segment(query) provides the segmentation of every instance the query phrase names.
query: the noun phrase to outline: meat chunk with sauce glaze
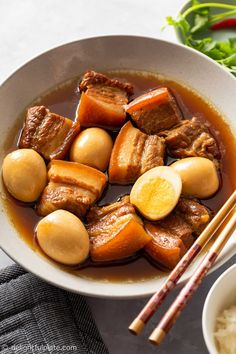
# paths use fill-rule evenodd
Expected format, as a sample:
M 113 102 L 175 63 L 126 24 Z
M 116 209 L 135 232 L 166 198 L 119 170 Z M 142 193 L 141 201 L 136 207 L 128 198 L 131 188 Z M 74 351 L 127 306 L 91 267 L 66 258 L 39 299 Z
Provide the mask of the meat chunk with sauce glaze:
M 160 224 L 146 223 L 145 228 L 147 232 L 153 239 L 144 247 L 146 253 L 154 262 L 163 266 L 166 268 L 170 269 L 174 268 L 186 252 L 186 248 L 182 240 L 177 236 L 172 233 L 167 229 L 161 226 Z
M 142 248 L 152 239 L 144 230 L 142 220 L 136 215 L 134 207 L 130 202 L 128 196 L 125 196 L 119 201 L 109 205 L 101 207 L 92 207 L 87 216 L 88 223 L 87 228 L 90 238 L 90 254 L 93 261 L 109 261 L 123 259 L 129 257 Z
M 198 120 L 195 117 L 190 120 L 185 120 L 180 123 L 180 125 L 171 130 L 167 130 L 160 133 L 160 137 L 161 136 L 165 137 L 165 141 L 168 152 L 170 156 L 179 158 L 192 157 L 196 156 L 205 157 L 211 160 L 219 158 L 219 151 L 217 143 L 215 139 L 211 134 L 207 126 L 203 123 Z
M 137 127 L 147 134 L 155 134 L 165 129 L 169 129 L 176 125 L 180 122 L 182 118 L 182 114 L 174 97 L 168 88 L 164 87 L 161 87 L 144 94 L 144 95 L 138 97 L 129 103 L 126 107 L 126 112 L 130 114 Z
M 186 222 L 184 218 L 179 215 L 175 211 L 170 214 L 164 219 L 159 222 L 159 225 L 165 229 L 172 234 L 178 237 L 183 243 L 187 249 L 191 246 L 194 240 L 192 233 L 193 233 L 193 230 L 190 225 Z
M 131 122 L 127 122 L 122 128 L 119 133 L 114 144 L 111 156 L 109 170 L 109 180 L 111 183 L 124 184 L 129 184 L 135 182 L 137 178 L 147 171 L 155 167 L 164 165 L 163 159 L 165 150 L 164 139 L 159 137 L 156 135 L 148 135 L 142 132 L 131 124 Z
M 193 199 L 180 198 L 180 199 L 176 207 L 172 213 L 162 220 L 155 223 L 145 222 L 145 228 L 148 234 L 152 237 L 152 241 L 145 246 L 145 251 L 150 258 L 154 261 L 169 269 L 174 268 L 187 250 L 191 246 L 194 241 L 194 235 L 198 235 L 203 230 L 210 220 L 210 213 L 208 209 Z
M 94 168 L 74 162 L 62 161 L 58 160 L 54 160 L 49 164 L 48 176 L 49 182 L 44 190 L 37 208 L 37 214 L 44 216 L 58 209 L 62 209 L 70 211 L 79 217 L 83 217 L 86 213 L 89 207 L 101 196 L 107 181 L 106 175 Z
M 191 199 L 181 197 L 175 209 L 177 215 L 178 215 L 186 221 L 192 229 L 192 232 L 198 235 L 201 233 L 210 220 L 211 216 L 211 212 L 203 205 L 199 203 L 196 199 Z
M 128 102 L 128 97 L 133 94 L 133 87 L 131 84 L 122 82 L 118 80 L 112 79 L 100 73 L 93 71 L 87 71 L 83 77 L 79 87 L 81 94 L 80 103 L 77 110 L 77 118 L 81 125 L 86 127 L 97 126 L 104 127 L 108 129 L 111 129 L 119 127 L 125 122 L 126 116 L 124 107 Z
M 35 106 L 28 109 L 22 132 L 20 139 L 19 146 L 21 148 L 31 148 L 38 152 L 47 160 L 56 159 L 63 159 L 71 145 L 74 138 L 80 130 L 80 126 L 78 122 L 74 123 L 69 119 L 51 112 L 45 106 Z

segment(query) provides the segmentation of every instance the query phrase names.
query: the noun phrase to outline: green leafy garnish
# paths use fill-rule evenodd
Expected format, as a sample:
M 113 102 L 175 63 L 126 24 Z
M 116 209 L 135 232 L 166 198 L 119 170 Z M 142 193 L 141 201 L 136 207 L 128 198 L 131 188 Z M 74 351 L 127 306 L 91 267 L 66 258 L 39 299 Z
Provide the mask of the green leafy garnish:
M 211 37 L 202 38 L 206 30 L 207 30 L 214 24 L 232 15 L 236 14 L 236 6 L 222 3 L 201 3 L 197 0 L 192 0 L 191 6 L 184 12 L 178 15 L 177 20 L 170 16 L 166 18 L 167 24 L 180 30 L 183 38 L 184 44 L 199 51 L 213 59 L 217 62 L 222 65 L 228 70 L 233 73 L 236 73 L 236 38 L 231 38 L 227 41 L 216 41 Z M 225 10 L 221 13 L 216 15 L 211 15 L 211 8 L 221 8 Z M 192 22 L 189 21 L 189 15 L 192 14 Z

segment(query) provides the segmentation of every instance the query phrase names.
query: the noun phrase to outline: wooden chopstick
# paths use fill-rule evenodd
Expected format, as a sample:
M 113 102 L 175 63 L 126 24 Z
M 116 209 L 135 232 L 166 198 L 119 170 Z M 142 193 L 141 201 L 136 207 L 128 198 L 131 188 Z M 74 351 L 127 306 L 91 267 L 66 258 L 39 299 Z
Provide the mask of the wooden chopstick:
M 170 274 L 167 279 L 161 287 L 151 298 L 143 309 L 130 325 L 129 328 L 130 332 L 134 334 L 139 334 L 145 325 L 155 312 L 160 306 L 163 301 L 169 293 L 176 285 L 178 281 L 188 267 L 217 230 L 235 204 L 236 200 L 236 191 L 234 191 L 227 201 L 221 208 L 212 220 L 207 226 L 188 251 L 183 257 L 174 269 Z
M 219 235 L 210 249 L 207 253 L 203 260 L 179 294 L 175 300 L 164 315 L 158 325 L 154 330 L 148 339 L 154 344 L 161 344 L 165 337 L 194 293 L 198 288 L 202 281 L 205 276 L 214 263 L 219 254 L 230 237 L 236 226 L 236 211 L 234 207 L 232 215 L 222 231 Z

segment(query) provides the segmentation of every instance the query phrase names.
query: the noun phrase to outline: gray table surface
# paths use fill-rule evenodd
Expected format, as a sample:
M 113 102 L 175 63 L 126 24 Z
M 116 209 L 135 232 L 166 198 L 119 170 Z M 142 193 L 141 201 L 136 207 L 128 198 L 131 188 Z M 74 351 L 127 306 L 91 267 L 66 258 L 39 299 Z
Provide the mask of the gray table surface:
M 151 0 L 69 0 L 50 0 L 46 1 L 38 0 L 0 0 L 0 12 L 1 16 L 0 27 L 0 83 L 4 81 L 8 76 L 20 66 L 35 56 L 51 48 L 70 41 L 99 35 L 116 34 L 128 34 L 148 36 L 176 41 L 174 30 L 168 27 L 163 33 L 160 29 L 166 15 L 175 15 L 184 3 L 184 0 L 167 0 L 163 1 Z M 128 325 L 148 299 L 132 300 L 112 300 L 87 298 L 100 331 L 108 347 L 111 354 L 136 354 L 151 353 L 170 354 L 174 353 L 185 354 L 206 354 L 207 350 L 204 343 L 201 327 L 201 318 L 204 301 L 211 286 L 223 271 L 236 262 L 236 255 L 215 272 L 207 277 L 171 332 L 163 346 L 156 348 L 147 342 L 147 338 L 150 331 L 154 326 L 158 317 L 154 317 L 140 337 L 133 337 L 127 330 Z M 14 263 L 0 250 L 0 268 Z M 178 292 L 174 291 L 160 313 L 164 310 Z

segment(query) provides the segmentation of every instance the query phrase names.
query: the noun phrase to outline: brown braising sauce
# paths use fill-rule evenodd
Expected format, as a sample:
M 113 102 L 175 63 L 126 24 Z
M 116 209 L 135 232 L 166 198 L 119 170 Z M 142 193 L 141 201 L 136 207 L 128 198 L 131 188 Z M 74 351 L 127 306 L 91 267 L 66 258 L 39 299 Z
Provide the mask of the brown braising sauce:
M 197 117 L 204 122 L 208 123 L 211 132 L 215 137 L 219 145 L 222 156 L 221 175 L 221 187 L 215 196 L 207 200 L 201 202 L 213 211 L 217 212 L 235 188 L 236 184 L 235 172 L 236 170 L 236 143 L 228 125 L 224 121 L 222 116 L 205 100 L 189 89 L 177 83 L 149 73 L 131 72 L 113 72 L 108 74 L 113 77 L 121 79 L 132 83 L 135 89 L 135 94 L 133 98 L 151 89 L 161 86 L 167 86 L 173 91 L 185 118 Z M 151 265 L 145 258 L 139 258 L 128 264 L 102 267 L 89 267 L 80 270 L 59 265 L 60 267 L 81 277 L 85 277 L 103 281 L 120 282 L 140 282 L 152 278 L 160 277 L 166 274 Z M 79 95 L 77 88 L 79 79 L 77 78 L 55 88 L 30 104 L 30 106 L 37 105 L 44 105 L 54 112 L 66 117 L 73 119 L 75 114 L 79 99 Z M 27 206 L 14 200 L 6 193 L 6 197 L 5 204 L 8 215 L 20 235 L 34 251 L 41 252 L 34 238 L 34 230 L 37 223 L 40 219 L 35 212 L 33 206 Z M 119 197 L 130 192 L 131 186 L 108 185 L 99 203 L 100 205 L 113 202 Z M 24 111 L 19 118 L 19 122 L 13 128 L 6 140 L 4 148 L 6 154 L 10 151 L 17 148 L 17 137 L 19 136 L 23 121 L 26 112 Z M 173 159 L 167 159 L 165 164 L 169 164 Z M 113 133 L 114 139 L 117 133 Z

